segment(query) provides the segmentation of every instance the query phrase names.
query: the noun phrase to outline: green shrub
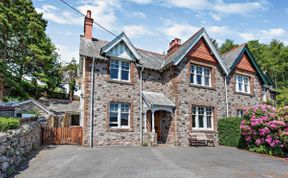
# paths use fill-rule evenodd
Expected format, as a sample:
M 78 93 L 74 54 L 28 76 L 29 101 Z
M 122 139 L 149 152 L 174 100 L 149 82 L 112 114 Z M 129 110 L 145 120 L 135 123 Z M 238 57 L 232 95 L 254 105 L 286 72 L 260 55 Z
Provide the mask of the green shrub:
M 236 117 L 230 117 L 226 118 L 223 118 L 218 121 L 218 132 L 219 144 L 229 146 L 238 147 L 243 148 L 245 144 L 244 145 L 245 141 L 241 136 L 240 124 L 242 120 L 242 118 Z
M 12 118 L 0 117 L 0 132 L 5 131 L 11 129 L 15 129 L 19 127 L 20 123 L 20 121 L 16 118 Z

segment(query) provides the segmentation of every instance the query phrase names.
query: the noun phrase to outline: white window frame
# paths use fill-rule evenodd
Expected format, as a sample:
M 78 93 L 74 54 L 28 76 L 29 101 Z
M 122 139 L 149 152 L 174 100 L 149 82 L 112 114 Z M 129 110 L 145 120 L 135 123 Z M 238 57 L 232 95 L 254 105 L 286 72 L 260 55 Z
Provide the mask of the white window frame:
M 250 94 L 250 78 L 247 76 L 237 74 L 235 77 L 236 85 L 236 92 L 244 93 L 246 94 Z M 247 91 L 245 91 L 245 87 L 247 84 Z M 241 91 L 239 87 L 239 86 L 239 82 L 241 86 Z M 240 78 L 241 80 L 243 82 L 240 82 Z
M 211 78 L 212 69 L 208 67 L 201 66 L 199 65 L 191 64 L 190 67 L 190 83 L 194 85 L 209 87 L 213 86 L 212 85 Z M 201 74 L 201 84 L 198 84 L 197 81 L 197 66 L 199 69 L 200 67 L 202 71 Z M 209 85 L 205 85 L 205 77 L 207 77 L 207 74 L 206 76 L 204 70 L 209 70 Z M 193 75 L 193 82 L 191 82 L 191 75 Z
M 213 107 L 198 106 L 193 106 L 192 109 L 192 129 L 195 130 L 210 130 L 208 131 L 214 130 L 214 122 L 212 121 L 214 121 L 213 117 L 214 119 Z M 199 108 L 203 108 L 204 110 L 203 123 L 204 121 L 203 125 L 203 128 L 199 128 Z M 211 110 L 211 128 L 207 128 L 207 109 L 210 108 Z M 195 126 L 193 126 L 193 115 L 195 115 Z M 193 108 L 195 107 L 196 108 L 196 112 L 197 113 L 193 114 Z
M 112 80 L 121 81 L 130 82 L 130 70 L 131 68 L 130 63 L 131 62 L 118 60 L 112 59 L 110 61 L 110 79 Z M 119 66 L 118 69 L 118 76 L 117 80 L 116 78 L 111 78 L 111 70 L 113 69 L 111 65 L 112 61 L 117 61 Z M 122 74 L 122 62 L 124 63 L 128 63 L 129 67 L 128 74 L 128 80 L 125 80 L 121 78 Z M 116 69 L 115 67 L 114 69 Z M 127 71 L 126 69 L 125 71 Z
M 240 109 L 238 109 L 237 112 L 237 117 L 243 117 L 244 113 L 244 110 Z
M 109 128 L 113 129 L 114 128 L 121 129 L 125 128 L 124 129 L 130 128 L 130 104 L 128 103 L 123 103 L 111 102 L 110 105 L 110 107 L 111 108 L 111 104 L 118 104 L 117 115 L 117 122 L 111 122 L 110 123 L 110 119 L 111 109 L 110 110 L 109 108 Z M 124 113 L 122 112 L 121 111 L 121 105 L 123 104 L 128 105 L 129 109 L 127 113 L 128 113 L 128 126 L 122 126 L 121 123 L 121 113 Z M 110 124 L 112 123 L 115 124 L 117 123 L 117 126 L 112 126 L 111 128 Z

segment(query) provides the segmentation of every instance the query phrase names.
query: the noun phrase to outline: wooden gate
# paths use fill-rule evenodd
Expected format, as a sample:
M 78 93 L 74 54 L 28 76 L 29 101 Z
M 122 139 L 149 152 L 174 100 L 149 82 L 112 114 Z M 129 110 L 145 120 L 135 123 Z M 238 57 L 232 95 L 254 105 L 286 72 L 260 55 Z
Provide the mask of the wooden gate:
M 42 144 L 67 144 L 78 145 L 82 145 L 82 141 L 83 133 L 82 127 L 50 127 L 52 128 L 47 127 L 43 127 L 42 130 Z

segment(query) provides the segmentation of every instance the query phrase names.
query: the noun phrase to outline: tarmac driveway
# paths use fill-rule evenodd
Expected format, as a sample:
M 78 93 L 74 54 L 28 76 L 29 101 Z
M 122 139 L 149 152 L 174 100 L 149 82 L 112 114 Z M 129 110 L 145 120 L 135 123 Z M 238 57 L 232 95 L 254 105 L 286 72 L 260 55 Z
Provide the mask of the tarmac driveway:
M 144 177 L 230 177 L 288 177 L 288 161 L 268 156 L 252 153 L 234 148 L 225 147 L 219 146 L 214 148 L 208 147 L 174 147 L 170 146 L 150 148 L 152 147 L 101 147 L 89 148 L 67 145 L 60 146 L 52 146 L 44 148 L 33 158 L 29 162 L 24 170 L 19 173 L 16 177 L 68 177 Z

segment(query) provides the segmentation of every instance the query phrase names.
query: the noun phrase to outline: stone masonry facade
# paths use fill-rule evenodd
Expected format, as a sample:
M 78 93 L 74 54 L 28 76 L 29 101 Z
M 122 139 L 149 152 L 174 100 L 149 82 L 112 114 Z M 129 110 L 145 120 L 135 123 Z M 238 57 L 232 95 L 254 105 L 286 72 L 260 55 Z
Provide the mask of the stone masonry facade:
M 91 99 L 94 98 L 93 103 L 93 145 L 97 146 L 108 145 L 141 145 L 141 131 L 140 126 L 142 123 L 142 130 L 145 131 L 144 124 L 148 133 L 143 133 L 143 139 L 146 140 L 146 135 L 152 131 L 152 114 L 151 110 L 142 109 L 141 117 L 147 119 L 145 125 L 144 121 L 140 123 L 140 115 L 141 107 L 145 108 L 144 102 L 140 103 L 140 99 L 143 91 L 162 93 L 171 101 L 176 105 L 171 113 L 164 110 L 159 110 L 154 113 L 156 120 L 156 130 L 160 129 L 160 135 L 157 136 L 157 140 L 163 143 L 185 146 L 189 144 L 188 138 L 190 132 L 205 132 L 208 137 L 216 139 L 217 131 L 217 123 L 219 119 L 227 116 L 237 116 L 237 110 L 244 110 L 245 108 L 262 102 L 263 92 L 263 82 L 249 58 L 246 52 L 232 71 L 227 74 L 221 65 L 221 62 L 203 35 L 185 55 L 181 61 L 174 65 L 170 65 L 160 70 L 147 67 L 142 72 L 142 67 L 137 60 L 133 60 L 129 61 L 130 69 L 130 81 L 119 81 L 111 80 L 110 69 L 110 60 L 118 60 L 118 58 L 107 56 L 94 57 L 95 61 L 94 74 L 94 82 L 92 85 L 92 79 L 91 70 L 93 58 L 80 54 L 82 61 L 82 106 L 82 111 L 81 115 L 83 124 L 84 138 L 84 144 L 88 145 L 90 140 L 91 130 L 90 118 L 91 112 Z M 129 115 L 129 128 L 110 128 L 109 124 L 110 114 L 110 102 L 128 103 L 130 108 Z M 207 107 L 212 108 L 212 129 L 206 130 L 196 130 L 192 128 L 192 108 L 195 107 Z M 191 65 L 203 66 L 211 71 L 211 87 L 203 86 L 192 84 L 190 80 Z M 249 77 L 250 83 L 250 90 L 249 94 L 236 92 L 236 85 L 235 76 L 240 74 Z M 176 47 L 166 56 L 146 51 L 144 55 L 153 56 L 160 56 L 164 62 L 180 48 L 190 42 L 199 35 L 199 31 L 182 45 L 181 45 L 178 38 Z M 267 96 L 269 100 L 275 100 L 275 92 L 268 91 Z M 84 35 L 85 40 L 93 40 Z M 94 86 L 94 92 L 91 93 L 92 86 Z

